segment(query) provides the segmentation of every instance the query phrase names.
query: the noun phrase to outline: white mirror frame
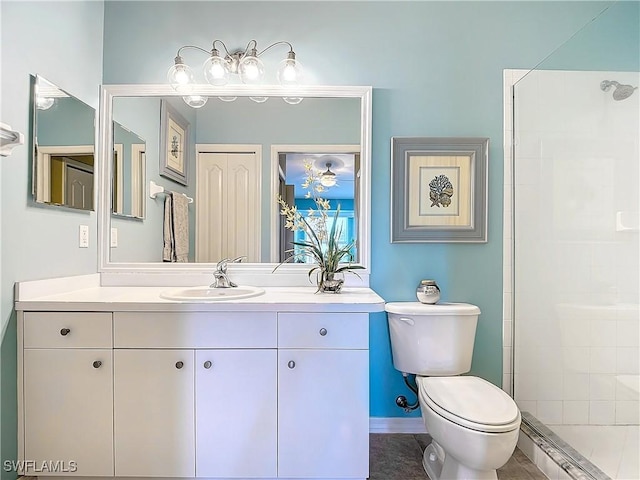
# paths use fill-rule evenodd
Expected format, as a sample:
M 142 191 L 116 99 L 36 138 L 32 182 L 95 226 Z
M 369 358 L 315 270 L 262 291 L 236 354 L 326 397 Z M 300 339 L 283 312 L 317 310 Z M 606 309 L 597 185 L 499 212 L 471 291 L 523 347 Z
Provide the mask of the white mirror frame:
M 119 85 L 102 85 L 100 95 L 100 114 L 98 148 L 100 162 L 99 171 L 97 210 L 98 214 L 98 271 L 102 274 L 103 284 L 121 284 L 109 275 L 127 275 L 128 279 L 136 278 L 148 284 L 149 280 L 159 274 L 210 275 L 215 269 L 215 264 L 199 263 L 115 263 L 110 261 L 111 185 L 112 167 L 111 163 L 113 135 L 112 118 L 114 97 L 150 97 L 181 96 L 168 85 L 123 84 Z M 361 98 L 361 214 L 358 220 L 358 230 L 361 236 L 359 264 L 365 269 L 357 271 L 367 287 L 370 271 L 371 247 L 371 140 L 372 86 L 310 86 L 288 87 L 285 92 L 282 86 L 265 86 L 229 85 L 222 87 L 199 85 L 194 89 L 193 95 L 220 96 L 244 96 Z M 232 265 L 233 270 L 250 278 L 264 274 L 307 278 L 309 264 L 284 264 L 273 273 L 276 263 L 242 263 Z M 272 166 L 271 197 L 276 199 L 278 164 Z M 275 199 L 271 209 L 271 219 L 277 218 L 279 214 Z M 279 282 L 275 284 L 289 284 L 289 281 Z M 113 279 L 104 281 L 108 277 Z

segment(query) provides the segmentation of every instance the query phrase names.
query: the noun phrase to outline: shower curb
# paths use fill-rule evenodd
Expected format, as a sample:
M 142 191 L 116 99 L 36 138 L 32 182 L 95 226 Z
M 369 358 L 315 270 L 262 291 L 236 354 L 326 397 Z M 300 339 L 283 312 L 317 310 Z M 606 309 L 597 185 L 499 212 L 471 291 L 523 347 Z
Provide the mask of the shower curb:
M 529 437 L 537 447 L 549 457 L 561 469 L 574 480 L 613 480 L 603 472 L 546 426 L 528 412 L 522 412 L 522 416 L 521 431 Z

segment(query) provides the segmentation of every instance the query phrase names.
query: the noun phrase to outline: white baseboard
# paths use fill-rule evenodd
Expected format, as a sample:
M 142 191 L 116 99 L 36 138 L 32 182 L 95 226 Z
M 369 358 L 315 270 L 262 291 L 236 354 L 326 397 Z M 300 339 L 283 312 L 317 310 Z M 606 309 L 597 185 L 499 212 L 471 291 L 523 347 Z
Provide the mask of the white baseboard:
M 370 417 L 370 433 L 408 433 L 412 434 L 421 433 L 427 433 L 422 417 L 410 417 L 406 418 L 398 417 Z

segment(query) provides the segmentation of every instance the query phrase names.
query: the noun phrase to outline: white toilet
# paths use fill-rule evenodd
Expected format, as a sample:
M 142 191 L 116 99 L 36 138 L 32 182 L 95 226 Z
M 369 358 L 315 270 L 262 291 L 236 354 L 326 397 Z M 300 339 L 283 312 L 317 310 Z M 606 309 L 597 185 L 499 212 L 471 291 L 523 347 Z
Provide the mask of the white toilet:
M 460 375 L 470 370 L 477 322 L 480 310 L 477 306 L 461 303 L 424 304 L 417 302 L 392 302 L 386 304 L 394 367 L 405 374 L 415 374 L 423 420 L 433 440 L 424 452 L 423 465 L 431 480 L 450 479 L 497 479 L 496 470 L 508 461 L 516 446 L 521 419 L 520 413 L 513 399 L 498 387 L 481 378 Z

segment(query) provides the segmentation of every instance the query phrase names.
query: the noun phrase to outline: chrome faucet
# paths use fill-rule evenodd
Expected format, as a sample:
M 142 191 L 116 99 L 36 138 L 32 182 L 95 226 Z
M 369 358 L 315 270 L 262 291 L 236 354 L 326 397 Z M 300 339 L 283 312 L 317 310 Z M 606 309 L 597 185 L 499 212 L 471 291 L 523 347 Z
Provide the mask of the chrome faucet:
M 210 286 L 210 288 L 226 288 L 237 287 L 237 284 L 230 280 L 227 275 L 227 263 L 240 263 L 247 256 L 240 256 L 233 259 L 227 258 L 221 260 L 217 263 L 216 267 L 216 271 L 213 273 L 214 277 L 214 282 Z

